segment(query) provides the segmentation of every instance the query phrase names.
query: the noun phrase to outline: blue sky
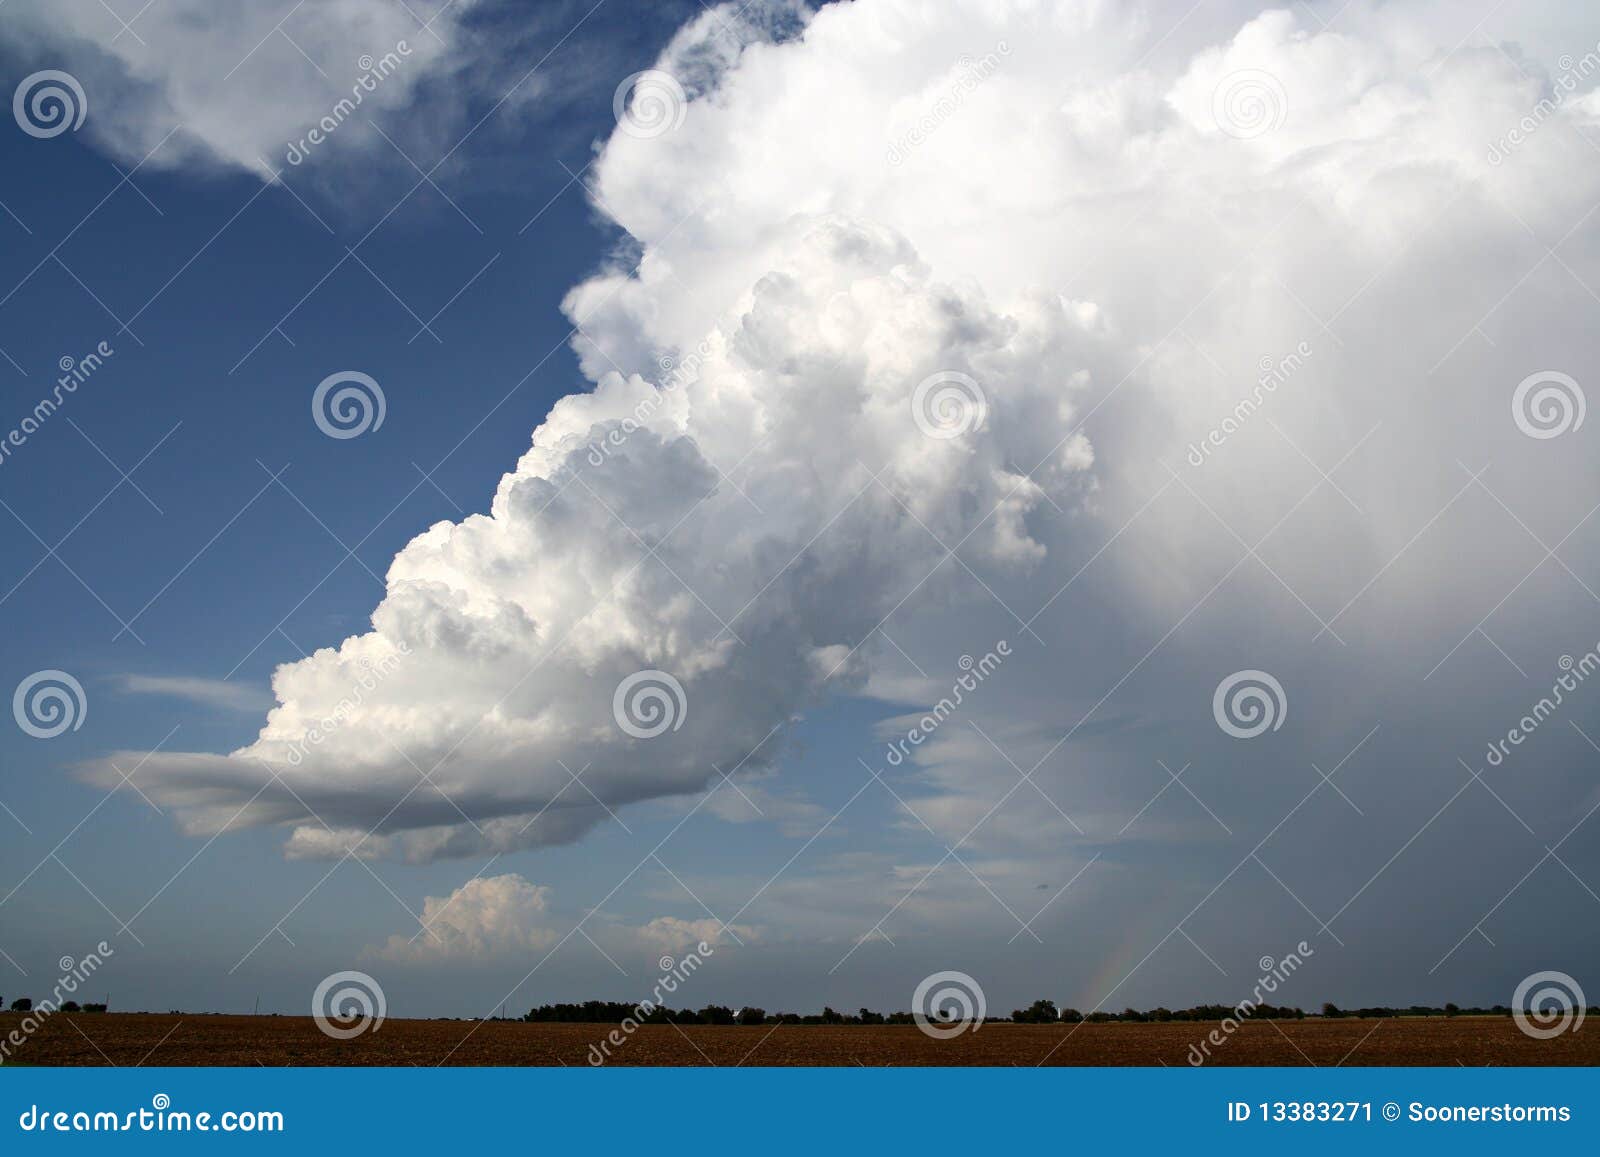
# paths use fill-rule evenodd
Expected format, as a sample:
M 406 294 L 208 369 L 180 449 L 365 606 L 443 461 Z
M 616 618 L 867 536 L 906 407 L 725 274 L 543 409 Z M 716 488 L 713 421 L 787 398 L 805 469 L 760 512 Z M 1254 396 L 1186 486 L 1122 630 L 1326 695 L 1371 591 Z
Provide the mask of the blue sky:
M 48 740 L 0 727 L 0 993 L 47 987 L 57 960 L 111 941 L 117 1007 L 302 1011 L 318 978 L 352 967 L 380 978 L 394 1015 L 471 1015 L 548 1000 L 638 996 L 663 955 L 711 935 L 722 959 L 695 1003 L 904 1008 L 918 979 L 943 968 L 971 973 L 1000 1012 L 1044 995 L 1079 1007 L 1230 1002 L 1247 993 L 1261 958 L 1316 946 L 1291 1003 L 1506 1003 L 1517 979 L 1544 967 L 1595 978 L 1599 708 L 1583 684 L 1502 763 L 1485 755 L 1600 639 L 1598 479 L 1581 420 L 1541 438 L 1511 415 L 1519 380 L 1583 394 L 1600 266 L 1594 223 L 1594 14 L 1552 3 L 1515 16 L 1431 6 L 1218 4 L 1176 26 L 1158 7 L 1115 6 L 1082 27 L 1023 9 L 920 18 L 907 6 L 537 4 L 305 6 L 142 17 L 15 3 L 0 13 L 0 76 L 11 91 L 42 68 L 70 71 L 88 95 L 83 129 L 50 136 L 0 131 L 0 431 L 20 424 L 61 371 L 105 342 L 104 363 L 1 463 L 0 688 L 63 669 L 84 688 L 82 726 Z M 257 767 L 338 702 L 356 654 L 412 640 L 404 672 L 262 798 Z M 353 56 L 403 36 L 419 51 L 301 165 L 283 153 L 349 86 Z M 610 704 L 623 674 L 659 668 L 687 689 L 687 724 L 656 741 L 619 733 Z M 333 439 L 313 419 L 313 390 L 341 370 L 370 375 L 385 398 L 382 428 Z M 1277 727 L 1244 738 L 1223 727 L 1212 695 L 1233 673 L 1270 672 Z M 1003 639 L 995 674 L 903 762 L 888 749 Z M 705 339 L 705 369 L 636 431 L 617 424 Z M 667 76 L 667 129 L 638 124 L 618 85 L 646 68 Z M 955 437 L 906 408 L 933 377 L 967 392 Z M 272 735 L 261 734 L 279 665 L 295 680 Z M 628 434 L 619 454 L 585 468 L 588 448 L 612 429 Z
M 329 195 L 291 170 L 286 191 L 241 173 L 141 170 L 133 177 L 84 139 L 4 134 L 5 222 L 7 405 L 19 421 L 55 383 L 59 357 L 80 357 L 104 340 L 116 351 L 96 377 L 6 464 L 3 497 L 14 534 L 4 573 L 8 688 L 40 668 L 68 667 L 84 684 L 91 706 L 84 728 L 47 745 L 10 729 L 2 739 L 7 803 L 6 890 L 25 876 L 106 794 L 69 776 L 72 763 L 112 747 L 153 748 L 176 727 L 185 745 L 226 751 L 257 731 L 273 667 L 358 629 L 374 605 L 389 558 L 423 526 L 478 508 L 554 399 L 576 383 L 559 299 L 615 241 L 574 181 L 612 126 L 611 81 L 602 78 L 509 126 L 490 125 L 461 146 L 459 161 L 401 201 L 419 177 L 398 154 L 373 151 L 353 200 Z M 127 999 L 138 1006 L 242 1007 L 270 988 L 271 967 L 234 982 L 222 974 L 327 868 L 283 863 L 274 838 L 248 832 L 213 849 L 144 912 L 132 930 L 168 947 L 136 971 Z M 106 915 L 89 890 L 126 920 L 199 849 L 126 788 L 97 809 L 57 852 L 7 904 L 7 949 L 38 980 L 55 955 L 83 952 L 104 934 Z M 645 65 L 695 5 L 596 14 L 563 48 L 620 76 Z M 389 401 L 381 436 L 346 443 L 325 438 L 311 421 L 309 385 L 351 366 L 380 380 Z M 347 948 L 386 936 L 406 913 L 360 868 L 330 878 L 307 917 L 336 927 Z M 174 697 L 119 691 L 130 674 L 227 680 L 254 709 L 218 710 Z M 455 866 L 406 881 L 410 896 L 459 883 Z M 306 293 L 362 238 L 361 247 L 309 297 Z M 298 1010 L 298 986 L 285 983 L 278 1006 Z M 199 952 L 208 966 L 191 974 L 181 963 Z M 1 992 L 28 985 L 11 967 Z M 437 1008 L 477 1012 L 472 999 Z M 414 314 L 433 323 L 419 339 Z

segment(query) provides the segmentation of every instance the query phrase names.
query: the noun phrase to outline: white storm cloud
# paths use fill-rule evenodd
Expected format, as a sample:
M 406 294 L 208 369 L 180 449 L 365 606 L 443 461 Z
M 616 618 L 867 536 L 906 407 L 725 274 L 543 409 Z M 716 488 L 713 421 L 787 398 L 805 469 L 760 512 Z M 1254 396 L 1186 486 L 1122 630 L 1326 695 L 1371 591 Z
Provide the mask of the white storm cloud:
M 228 756 L 153 756 L 144 781 L 176 804 L 192 831 L 214 830 L 254 796 L 240 822 L 311 821 L 295 843 L 342 851 L 337 833 L 368 827 L 401 800 L 380 835 L 403 833 L 406 854 L 421 857 L 567 841 L 628 801 L 701 790 L 724 767 L 763 768 L 782 744 L 773 734 L 828 688 L 856 678 L 862 641 L 957 540 L 973 558 L 1004 569 L 1034 565 L 1024 518 L 1049 485 L 1066 504 L 1083 471 L 1070 457 L 1032 481 L 1014 473 L 1009 460 L 1036 457 L 1050 435 L 1024 420 L 1029 392 L 1048 381 L 1052 413 L 1070 413 L 1075 344 L 1093 338 L 1071 308 L 1043 300 L 1012 316 L 995 313 L 977 292 L 939 284 L 890 230 L 828 218 L 796 224 L 787 257 L 708 338 L 694 378 L 663 398 L 651 383 L 613 373 L 556 406 L 516 470 L 503 479 L 488 514 L 434 526 L 394 559 L 372 631 L 278 670 L 272 683 L 279 702 L 257 742 Z M 992 396 L 985 422 L 1008 436 L 942 438 L 925 434 L 908 407 L 909 388 L 940 372 L 957 371 Z M 623 724 L 648 707 L 651 685 L 669 679 L 676 685 L 661 705 L 671 723 L 656 734 Z M 659 671 L 622 696 L 617 688 L 641 671 Z M 1001 508 L 979 527 L 978 511 Z
M 1496 496 L 1566 528 L 1587 508 L 1594 459 L 1522 436 L 1507 409 L 1514 384 L 1535 370 L 1591 365 L 1600 254 L 1583 222 L 1600 196 L 1600 175 L 1574 99 L 1497 163 L 1492 150 L 1560 81 L 1495 44 L 1467 44 L 1431 11 L 1350 5 L 1332 27 L 1286 10 L 1183 33 L 1209 42 L 1150 53 L 1145 18 L 1122 5 L 992 3 L 930 8 L 908 0 L 862 0 L 821 9 L 799 38 L 700 55 L 683 123 L 659 136 L 617 132 L 594 166 L 596 201 L 640 246 L 639 269 L 603 269 L 566 298 L 589 388 L 557 403 L 483 514 L 429 527 L 397 555 L 370 630 L 277 670 L 274 707 L 257 741 L 235 753 L 151 756 L 140 783 L 202 833 L 232 822 L 287 825 L 299 853 L 372 852 L 423 859 L 570 841 L 630 802 L 702 791 L 732 765 L 771 769 L 794 717 L 824 697 L 907 680 L 875 629 L 892 614 L 905 649 L 945 637 L 953 607 L 1016 605 L 1015 638 L 1037 637 L 1065 690 L 1009 697 L 1010 735 L 1045 759 L 1124 686 L 1096 663 L 1105 638 L 1170 663 L 1208 704 L 1214 662 L 1173 633 L 1244 565 L 1256 596 L 1231 611 L 1235 638 L 1292 629 L 1352 651 L 1318 675 L 1324 703 L 1365 692 L 1385 673 L 1440 655 L 1515 580 L 1465 565 L 1442 584 L 1424 565 L 1486 551 L 1478 527 L 1441 519 L 1487 456 L 1528 468 L 1501 473 Z M 972 733 L 949 728 L 919 755 L 924 811 L 953 839 L 1017 778 Z M 642 670 L 670 675 L 661 734 L 642 739 L 613 713 L 616 688 Z M 1110 611 L 1057 600 L 1102 546 L 1140 524 L 1101 564 L 1118 577 Z M 999 828 L 1018 845 L 1060 844 L 1061 819 L 1044 806 Z M 1325 513 L 1289 522 L 1324 471 L 1360 517 Z M 1471 726 L 1472 704 L 1428 702 L 1441 730 Z M 695 44 L 679 39 L 658 65 L 683 68 Z M 1248 550 L 1281 533 L 1274 566 Z M 1418 565 L 1390 568 L 1427 531 Z

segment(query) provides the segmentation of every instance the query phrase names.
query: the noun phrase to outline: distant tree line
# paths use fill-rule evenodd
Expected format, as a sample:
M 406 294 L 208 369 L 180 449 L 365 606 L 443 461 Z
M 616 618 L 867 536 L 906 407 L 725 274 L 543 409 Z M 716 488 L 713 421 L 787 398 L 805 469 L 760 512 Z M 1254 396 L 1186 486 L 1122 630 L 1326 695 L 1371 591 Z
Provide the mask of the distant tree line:
M 1176 1010 L 1159 1007 L 1145 1012 L 1129 1008 L 1120 1013 L 1099 1011 L 1083 1014 L 1071 1007 L 1058 1010 L 1054 1002 L 1039 999 L 1026 1009 L 1014 1010 L 1011 1019 L 1014 1023 L 1077 1023 L 1189 1021 L 1219 1021 L 1237 1014 L 1236 1006 L 1208 1004 Z M 1348 1018 L 1445 1017 L 1466 1016 L 1511 1016 L 1513 1011 L 1509 1006 L 1462 1007 L 1450 1002 L 1442 1006 L 1371 1006 L 1344 1010 L 1330 1002 L 1323 1004 L 1320 1014 L 1325 1019 Z M 1251 1016 L 1272 1019 L 1300 1019 L 1309 1015 L 1300 1008 L 1262 1004 L 1255 1007 Z M 1600 1016 L 1600 1006 L 1587 1011 Z
M 1330 1002 L 1323 1005 L 1321 1015 L 1326 1018 L 1390 1018 L 1402 1016 L 1426 1017 L 1431 1016 L 1510 1016 L 1514 1010 L 1499 1004 L 1486 1008 L 1480 1007 L 1463 1008 L 1453 1003 L 1448 1003 L 1441 1007 L 1413 1005 L 1402 1008 L 1383 1006 L 1342 1009 Z
M 863 1007 L 851 1015 L 826 1006 L 820 1014 L 772 1013 L 757 1007 L 734 1008 L 712 1004 L 698 1010 L 658 1007 L 643 1017 L 641 1024 L 755 1025 L 890 1025 L 915 1023 L 911 1012 L 880 1013 Z M 1147 1010 L 1127 1008 L 1120 1012 L 1098 1010 L 1085 1013 L 1044 998 L 1012 1012 L 1009 1021 L 1017 1024 L 1188 1022 L 1217 1022 L 1237 1014 L 1236 1005 L 1204 1004 L 1178 1009 L 1159 1007 Z M 581 1003 L 553 1003 L 534 1008 L 521 1018 L 525 1022 L 616 1024 L 637 1016 L 638 1005 L 625 1002 L 592 1000 Z M 1344 1010 L 1331 1002 L 1322 1005 L 1321 1018 L 1388 1018 L 1401 1017 L 1510 1016 L 1513 1010 L 1503 1005 L 1463 1008 L 1451 1002 L 1441 1006 L 1370 1006 Z M 1309 1015 L 1301 1007 L 1260 1004 L 1251 1015 L 1266 1019 L 1302 1019 Z M 1004 1023 L 1007 1018 L 991 1017 L 988 1021 Z M 1600 1017 L 1600 1007 L 1589 1011 Z
M 1218 1021 L 1236 1014 L 1236 1005 L 1209 1004 L 1174 1010 L 1163 1007 L 1143 1011 L 1127 1008 L 1120 1013 L 1098 1010 L 1085 1014 L 1072 1007 L 1060 1009 L 1051 1000 L 1037 1000 L 1026 1009 L 1016 1009 L 1010 1018 L 1013 1023 L 1084 1023 L 1199 1021 Z M 1264 1004 L 1257 1006 L 1253 1015 L 1273 1019 L 1300 1019 L 1307 1014 L 1300 1008 Z
M 734 1008 L 710 1004 L 699 1010 L 658 1007 L 643 1017 L 641 1023 L 691 1025 L 896 1025 L 916 1023 L 912 1012 L 879 1013 L 863 1007 L 851 1015 L 826 1006 L 820 1014 L 772 1013 L 757 1007 Z M 1175 1010 L 1162 1007 L 1142 1011 L 1126 1007 L 1121 1013 L 1099 1010 L 1085 1014 L 1072 1007 L 1059 1008 L 1053 1000 L 1040 999 L 1024 1009 L 1015 1009 L 1008 1021 L 1019 1024 L 1084 1023 L 1215 1022 L 1236 1015 L 1236 1005 L 1204 1004 Z M 1384 1019 L 1402 1017 L 1510 1016 L 1514 1010 L 1505 1005 L 1462 1007 L 1450 1002 L 1441 1006 L 1372 1006 L 1344 1009 L 1330 1002 L 1323 1004 L 1320 1015 L 1323 1019 L 1352 1018 Z M 616 1024 L 637 1016 L 637 1003 L 591 1000 L 582 1003 L 548 1003 L 531 1010 L 521 1018 L 522 1022 Z M 1253 1017 L 1271 1019 L 1301 1019 L 1309 1015 L 1302 1008 L 1261 1004 L 1254 1009 Z M 106 1013 L 106 1003 L 83 1003 L 67 1000 L 58 1011 L 70 1013 Z M 35 1008 L 30 997 L 12 999 L 9 1011 L 26 1014 Z M 1586 1011 L 1600 1018 L 1600 1005 Z M 1006 1018 L 991 1017 L 988 1022 L 1006 1023 Z M 0 1008 L 7 1007 L 0 996 Z
M 72 1013 L 102 1013 L 107 1011 L 107 1005 L 103 1003 L 90 1003 L 82 1004 L 78 1002 L 69 1000 L 64 1002 L 60 1007 L 59 1011 Z M 13 999 L 9 1007 L 12 1012 L 26 1013 L 32 1011 L 34 1007 L 32 999 L 27 997 Z M 0 996 L 0 1008 L 5 1007 L 4 998 Z
M 641 1024 L 761 1025 L 766 1024 L 854 1025 L 909 1024 L 915 1021 L 909 1012 L 882 1014 L 862 1007 L 856 1014 L 841 1013 L 827 1006 L 820 1014 L 774 1013 L 755 1007 L 736 1009 L 725 1006 L 709 1005 L 699 1010 L 657 1007 L 642 1018 Z M 634 1003 L 591 1000 L 580 1004 L 568 1003 L 546 1004 L 531 1010 L 520 1019 L 528 1022 L 617 1024 L 626 1019 L 638 1019 L 638 1005 Z

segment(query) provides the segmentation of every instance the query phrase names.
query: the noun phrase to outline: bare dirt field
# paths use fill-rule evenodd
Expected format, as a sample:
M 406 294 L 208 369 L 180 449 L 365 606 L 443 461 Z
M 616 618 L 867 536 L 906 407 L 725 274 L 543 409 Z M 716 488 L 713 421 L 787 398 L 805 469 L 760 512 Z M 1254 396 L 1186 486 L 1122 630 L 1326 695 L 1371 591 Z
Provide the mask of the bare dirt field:
M 584 1066 L 610 1029 L 603 1025 L 388 1019 L 378 1030 L 348 1041 L 330 1039 L 307 1017 L 59 1013 L 11 1053 L 10 1063 L 29 1065 L 433 1065 Z M 1174 1022 L 1137 1024 L 1029 1025 L 991 1024 L 948 1040 L 931 1039 L 914 1026 L 644 1026 L 610 1051 L 609 1065 L 1053 1065 L 1072 1066 L 1189 1064 L 1190 1050 L 1218 1025 Z M 1508 1017 L 1248 1021 L 1212 1051 L 1207 1065 L 1600 1065 L 1600 1024 L 1544 1041 L 1525 1036 Z M 0 1038 L 21 1024 L 18 1014 L 0 1014 Z

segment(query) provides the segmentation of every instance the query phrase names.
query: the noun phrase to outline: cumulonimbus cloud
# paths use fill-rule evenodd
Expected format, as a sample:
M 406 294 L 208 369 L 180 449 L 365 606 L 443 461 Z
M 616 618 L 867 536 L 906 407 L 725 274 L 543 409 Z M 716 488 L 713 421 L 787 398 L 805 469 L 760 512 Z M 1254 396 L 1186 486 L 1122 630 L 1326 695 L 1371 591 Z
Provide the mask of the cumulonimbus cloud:
M 1357 5 L 1330 29 L 1273 11 L 1183 53 L 1146 54 L 1136 13 L 1113 6 L 1001 4 L 930 11 L 911 0 L 862 0 L 821 10 L 800 37 L 714 59 L 672 132 L 615 135 L 595 166 L 597 201 L 643 248 L 639 268 L 601 271 L 567 296 L 589 389 L 558 402 L 483 514 L 429 528 L 396 556 L 370 630 L 275 673 L 277 704 L 256 742 L 232 754 L 155 754 L 139 780 L 198 833 L 244 823 L 290 825 L 292 854 L 443 856 L 570 841 L 626 803 L 701 790 L 729 765 L 769 766 L 793 717 L 827 693 L 862 689 L 880 649 L 873 631 L 892 612 L 915 626 L 997 584 L 1033 611 L 1068 583 L 1075 534 L 1098 544 L 1135 516 L 1166 532 L 1124 576 L 1126 608 L 1171 621 L 1283 513 L 1285 485 L 1369 442 L 1350 499 L 1365 515 L 1336 541 L 1308 542 L 1289 583 L 1300 606 L 1331 614 L 1467 481 L 1456 459 L 1532 447 L 1500 414 L 1530 355 L 1571 360 L 1594 352 L 1580 317 L 1593 298 L 1575 286 L 1518 320 L 1520 342 L 1484 349 L 1473 336 L 1507 295 L 1506 258 L 1533 236 L 1566 239 L 1600 191 L 1580 100 L 1559 108 L 1506 152 L 1507 136 L 1559 83 L 1492 49 L 1458 45 L 1419 19 Z M 1450 637 L 1455 611 L 1494 602 L 1487 587 L 1461 575 L 1446 593 L 1424 580 L 1388 583 L 1359 627 L 1374 660 Z M 641 672 L 662 672 L 667 727 L 622 725 L 617 688 Z M 1058 663 L 1076 664 L 1078 624 L 1039 619 Z M 1258 402 L 1292 381 L 1294 438 Z M 1594 285 L 1595 253 L 1582 239 L 1564 254 L 1574 279 Z M 935 770 L 946 810 L 959 813 L 960 769 Z M 1164 486 L 1202 502 L 1144 508 Z M 694 45 L 678 41 L 658 66 L 681 69 Z

